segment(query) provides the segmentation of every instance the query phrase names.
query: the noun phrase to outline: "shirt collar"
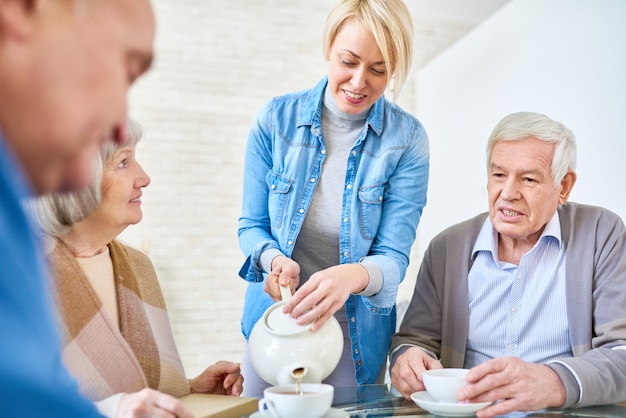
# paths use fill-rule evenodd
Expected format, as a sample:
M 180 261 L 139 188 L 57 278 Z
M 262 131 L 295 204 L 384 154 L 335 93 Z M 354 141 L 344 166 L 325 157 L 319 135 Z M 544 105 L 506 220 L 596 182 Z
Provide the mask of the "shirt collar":
M 13 152 L 13 150 L 0 131 L 0 182 L 2 181 L 2 177 L 9 179 L 21 199 L 26 199 L 34 196 L 34 190 L 17 158 Z
M 472 258 L 474 258 L 479 251 L 486 251 L 490 252 L 496 260 L 495 255 L 497 254 L 498 234 L 491 222 L 489 217 L 487 216 L 475 242 L 472 252 Z M 562 235 L 558 211 L 558 209 L 545 226 L 543 231 L 536 245 L 544 239 L 544 237 L 553 237 L 558 243 L 560 248 L 562 248 Z

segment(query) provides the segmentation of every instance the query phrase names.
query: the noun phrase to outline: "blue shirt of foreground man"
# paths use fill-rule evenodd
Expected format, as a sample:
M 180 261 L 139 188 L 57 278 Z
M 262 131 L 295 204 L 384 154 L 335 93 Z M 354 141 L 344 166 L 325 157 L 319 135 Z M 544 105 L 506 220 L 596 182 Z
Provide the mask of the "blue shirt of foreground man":
M 424 389 L 422 374 L 424 370 L 445 367 L 472 368 L 466 377 L 470 384 L 458 391 L 460 402 L 500 401 L 477 412 L 478 418 L 491 417 L 514 411 L 540 410 L 549 407 L 580 407 L 626 401 L 626 230 L 621 218 L 606 209 L 567 202 L 575 180 L 576 147 L 573 133 L 560 123 L 540 114 L 523 112 L 510 115 L 501 120 L 492 133 L 487 146 L 489 212 L 449 228 L 433 239 L 424 256 L 413 298 L 398 333 L 393 336 L 391 348 L 392 383 L 405 397 Z
M 0 2 L 0 150 L 0 333 L 0 416 L 5 417 L 36 418 L 100 417 L 92 403 L 80 396 L 77 385 L 63 366 L 48 286 L 48 274 L 31 223 L 22 206 L 23 200 L 32 195 L 84 187 L 90 180 L 93 157 L 105 140 L 123 141 L 127 110 L 126 99 L 128 86 L 151 65 L 154 30 L 154 18 L 148 0 L 13 0 Z

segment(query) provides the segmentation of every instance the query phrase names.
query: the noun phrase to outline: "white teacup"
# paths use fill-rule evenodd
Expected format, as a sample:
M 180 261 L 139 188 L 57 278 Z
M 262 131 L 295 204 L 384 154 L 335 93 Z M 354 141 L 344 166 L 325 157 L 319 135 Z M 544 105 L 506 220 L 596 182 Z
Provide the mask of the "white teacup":
M 428 393 L 440 402 L 447 403 L 457 403 L 458 401 L 457 393 L 461 387 L 467 385 L 466 375 L 469 369 L 451 368 L 445 368 L 443 369 L 434 369 L 423 372 L 422 379 Z
M 271 386 L 264 390 L 264 396 L 259 402 L 258 408 L 260 413 L 263 417 L 274 418 L 290 418 L 294 417 L 303 418 L 322 418 L 330 409 L 333 401 L 334 387 L 328 384 L 316 383 L 301 383 L 301 394 L 296 393 L 296 385 Z

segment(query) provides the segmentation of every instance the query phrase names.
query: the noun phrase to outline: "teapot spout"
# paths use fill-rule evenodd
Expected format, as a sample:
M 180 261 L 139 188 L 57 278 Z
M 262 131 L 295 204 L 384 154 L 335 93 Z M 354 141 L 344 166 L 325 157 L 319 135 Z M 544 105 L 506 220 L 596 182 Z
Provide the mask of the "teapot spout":
M 296 383 L 299 381 L 302 383 L 321 383 L 324 377 L 321 373 L 322 367 L 317 364 L 306 364 L 298 362 L 287 365 L 280 370 L 276 378 L 278 385 L 291 385 Z
M 304 366 L 300 367 L 298 367 L 294 368 L 291 372 L 291 377 L 294 381 L 299 382 L 303 381 L 304 377 L 308 374 L 308 368 Z

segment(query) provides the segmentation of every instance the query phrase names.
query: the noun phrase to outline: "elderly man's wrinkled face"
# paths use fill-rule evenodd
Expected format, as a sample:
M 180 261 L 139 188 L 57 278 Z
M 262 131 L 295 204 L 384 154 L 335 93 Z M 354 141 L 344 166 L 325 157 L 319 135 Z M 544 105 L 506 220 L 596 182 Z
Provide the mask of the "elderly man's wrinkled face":
M 17 42 L 24 69 L 30 73 L 24 75 L 31 92 L 30 97 L 24 97 L 13 119 L 20 118 L 20 125 L 15 131 L 18 156 L 38 193 L 61 189 L 76 189 L 86 186 L 90 180 L 92 158 L 106 139 L 124 140 L 127 109 L 127 93 L 131 83 L 149 68 L 153 52 L 154 18 L 149 0 L 65 0 L 46 3 L 45 7 L 24 8 L 25 23 L 37 29 Z
M 534 244 L 540 236 L 544 227 L 557 210 L 559 204 L 566 203 L 570 188 L 564 190 L 568 185 L 555 187 L 551 171 L 554 145 L 534 138 L 522 140 L 498 142 L 493 148 L 489 165 L 487 186 L 489 202 L 489 215 L 492 223 L 502 239 L 522 240 Z

